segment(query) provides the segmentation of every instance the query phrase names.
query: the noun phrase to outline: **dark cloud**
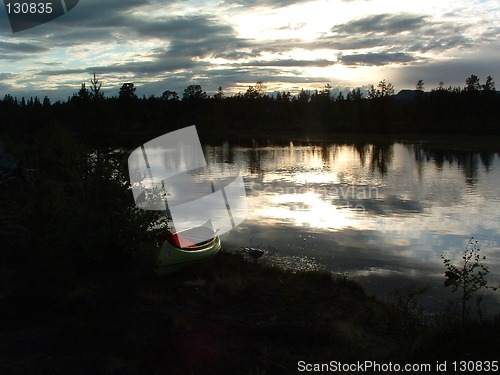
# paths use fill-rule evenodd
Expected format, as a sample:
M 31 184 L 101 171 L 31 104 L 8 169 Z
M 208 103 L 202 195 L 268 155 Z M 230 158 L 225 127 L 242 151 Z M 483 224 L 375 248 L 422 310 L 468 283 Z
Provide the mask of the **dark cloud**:
M 19 53 L 37 53 L 47 51 L 48 49 L 39 45 L 36 45 L 28 43 L 18 43 L 4 42 L 0 41 L 0 54 Z
M 397 63 L 407 63 L 417 60 L 411 55 L 406 53 L 398 52 L 400 53 L 383 52 L 381 53 L 371 53 L 346 55 L 341 57 L 339 62 L 345 65 L 370 65 L 377 66 L 390 64 Z
M 288 50 L 295 41 L 285 42 L 254 43 L 244 39 L 238 38 L 234 30 L 230 26 L 218 24 L 212 17 L 196 16 L 167 19 L 150 23 L 135 23 L 131 31 L 145 38 L 154 37 L 163 38 L 166 46 L 155 48 L 148 57 L 148 61 L 132 61 L 100 66 L 91 66 L 80 69 L 49 71 L 42 73 L 47 75 L 60 74 L 86 74 L 91 75 L 94 71 L 103 74 L 134 74 L 138 76 L 171 73 L 183 71 L 189 76 L 199 76 L 204 74 L 209 66 L 207 62 L 199 61 L 200 58 L 213 57 L 222 57 L 234 61 L 221 70 L 210 69 L 210 78 L 218 84 L 232 85 L 236 82 L 245 81 L 249 82 L 261 80 L 276 81 L 276 76 L 284 77 L 281 68 L 305 67 L 314 66 L 322 67 L 331 65 L 335 62 L 326 59 L 310 60 L 297 60 L 287 59 L 267 61 L 257 59 L 262 52 L 271 51 L 276 52 L 276 49 Z M 287 76 L 287 81 L 303 82 L 308 80 L 303 77 L 296 79 Z M 255 58 L 248 62 L 237 62 L 242 58 Z M 319 81 L 324 82 L 324 78 Z
M 306 43 L 303 47 L 310 50 L 319 49 L 346 50 L 351 50 L 364 49 L 376 47 L 380 46 L 384 46 L 386 42 L 383 37 L 360 37 L 356 35 L 347 35 L 343 36 L 324 36 L 315 40 L 317 41 Z
M 335 34 L 343 35 L 362 34 L 375 34 L 392 35 L 407 31 L 411 31 L 422 28 L 427 22 L 425 16 L 420 16 L 409 14 L 379 14 L 375 15 L 371 15 L 356 19 L 346 23 L 335 26 L 330 30 Z
M 335 49 L 354 49 L 380 47 L 390 47 L 399 51 L 423 52 L 436 51 L 442 52 L 454 48 L 471 46 L 473 42 L 467 34 L 472 25 L 462 25 L 450 22 L 437 22 L 424 15 L 404 14 L 380 14 L 367 16 L 334 26 L 329 33 L 320 40 Z
M 144 0 L 140 1 L 132 0 L 108 0 L 104 1 L 98 0 L 87 0 L 79 2 L 77 6 L 63 17 L 58 19 L 57 24 L 53 22 L 47 24 L 57 28 L 63 25 L 70 28 L 74 27 L 79 29 L 86 28 L 112 29 L 118 27 L 128 27 L 134 10 L 139 10 L 146 6 L 156 6 L 165 8 L 165 4 L 160 5 L 158 1 L 150 0 Z M 173 0 L 167 4 L 173 4 L 177 2 Z
M 0 41 L 0 60 L 5 60 L 14 62 L 16 61 L 27 60 L 35 54 L 45 52 L 49 50 L 49 49 L 42 46 L 36 44 L 26 43 L 17 43 Z
M 242 59 L 255 58 L 259 56 L 260 52 L 252 50 L 250 51 L 242 49 L 243 50 L 237 50 L 219 51 L 215 51 L 212 56 L 216 58 L 222 58 L 230 60 L 238 60 Z
M 220 55 L 237 52 L 249 46 L 244 40 L 238 38 L 234 29 L 230 26 L 221 24 L 207 16 L 192 16 L 165 20 L 164 22 L 146 23 L 137 28 L 137 32 L 143 37 L 149 37 L 153 36 L 163 38 L 169 41 L 170 45 L 164 52 L 164 56 L 184 56 L 187 58 L 201 58 Z
M 43 74 L 64 74 L 89 73 L 96 71 L 103 73 L 118 73 L 155 74 L 200 68 L 204 68 L 207 63 L 196 60 L 208 57 L 216 57 L 233 54 L 242 54 L 239 50 L 248 49 L 249 45 L 244 40 L 237 38 L 235 31 L 229 26 L 219 24 L 209 16 L 195 15 L 197 16 L 171 18 L 160 21 L 146 22 L 142 20 L 135 20 L 130 22 L 129 33 L 135 36 L 134 41 L 155 37 L 160 40 L 159 45 L 148 53 L 147 61 L 142 61 L 141 56 L 137 56 L 137 61 L 121 61 L 113 64 L 98 66 L 90 66 L 79 69 L 50 71 Z
M 465 86 L 465 80 L 472 74 L 476 75 L 480 78 L 480 82 L 484 83 L 488 75 L 491 75 L 496 82 L 498 88 L 500 80 L 500 67 L 498 63 L 500 60 L 500 43 L 491 45 L 491 51 L 481 50 L 474 53 L 464 54 L 462 58 L 443 61 L 429 61 L 424 64 L 419 64 L 412 66 L 402 67 L 398 72 L 399 79 L 401 87 L 406 87 L 413 88 L 419 79 L 424 80 L 426 90 L 430 90 L 437 87 L 439 82 L 444 82 L 445 87 L 452 86 Z
M 143 37 L 178 38 L 192 40 L 200 40 L 209 38 L 210 35 L 217 34 L 227 34 L 234 35 L 235 33 L 231 27 L 221 23 L 212 16 L 206 15 L 192 15 L 183 17 L 168 17 L 159 20 L 151 21 L 141 19 L 135 21 L 133 25 L 129 25 L 131 30 Z

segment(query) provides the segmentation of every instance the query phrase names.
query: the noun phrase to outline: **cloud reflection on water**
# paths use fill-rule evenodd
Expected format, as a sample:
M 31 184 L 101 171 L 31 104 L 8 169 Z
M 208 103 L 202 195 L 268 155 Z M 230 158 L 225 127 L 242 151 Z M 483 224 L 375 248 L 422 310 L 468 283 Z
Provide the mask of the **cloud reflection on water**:
M 234 147 L 225 153 L 228 161 L 237 161 L 244 177 L 247 193 L 249 216 L 242 228 L 228 236 L 226 246 L 251 245 L 250 241 L 275 248 L 276 252 L 289 256 L 312 256 L 328 269 L 337 272 L 347 272 L 369 284 L 375 282 L 393 286 L 396 279 L 414 279 L 424 283 L 429 280 L 441 287 L 443 268 L 440 255 L 446 252 L 459 258 L 469 237 L 473 236 L 480 241 L 491 272 L 487 279 L 500 281 L 500 162 L 498 153 L 479 153 L 466 150 L 439 150 L 417 144 L 402 145 L 397 143 L 382 145 L 341 145 L 337 144 L 295 145 L 259 148 Z M 212 147 L 212 155 L 217 155 L 217 147 Z

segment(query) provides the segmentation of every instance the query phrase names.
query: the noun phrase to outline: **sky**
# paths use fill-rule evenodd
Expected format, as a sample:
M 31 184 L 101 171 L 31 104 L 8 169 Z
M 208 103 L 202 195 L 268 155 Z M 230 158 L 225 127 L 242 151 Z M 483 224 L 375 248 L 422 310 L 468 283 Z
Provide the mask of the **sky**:
M 208 1 L 192 0 L 80 0 L 77 6 L 65 15 L 40 26 L 13 34 L 4 7 L 0 7 L 0 95 L 49 97 L 53 100 L 64 100 L 78 91 L 83 81 L 89 84 L 94 72 L 102 83 L 105 96 L 117 96 L 121 85 L 126 82 L 133 82 L 138 96 L 159 96 L 166 90 L 175 91 L 181 96 L 187 85 L 198 84 L 210 95 L 221 86 L 227 95 L 243 92 L 258 81 L 263 81 L 268 92 L 285 91 L 296 93 L 303 89 L 322 89 L 327 84 L 342 92 L 357 87 L 365 88 L 384 79 L 394 84 L 396 91 L 414 88 L 417 81 L 423 79 L 426 91 L 436 88 L 441 81 L 447 86 L 464 86 L 466 78 L 475 73 L 483 84 L 489 74 L 500 83 L 500 2 L 495 0 L 240 0 Z

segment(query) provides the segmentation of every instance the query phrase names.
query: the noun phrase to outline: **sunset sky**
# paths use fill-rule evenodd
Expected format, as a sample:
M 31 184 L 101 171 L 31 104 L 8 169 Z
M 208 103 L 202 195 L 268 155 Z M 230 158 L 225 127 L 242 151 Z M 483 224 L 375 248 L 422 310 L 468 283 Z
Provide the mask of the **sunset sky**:
M 210 95 L 221 85 L 226 94 L 243 92 L 257 81 L 264 81 L 269 92 L 286 90 L 295 93 L 302 89 L 321 89 L 326 84 L 344 91 L 348 88 L 365 87 L 384 79 L 394 84 L 396 89 L 413 88 L 419 79 L 424 79 L 426 91 L 435 88 L 441 80 L 448 86 L 464 86 L 466 78 L 472 74 L 479 76 L 482 84 L 490 74 L 500 88 L 500 4 L 498 0 L 420 0 L 416 1 L 376 0 L 230 0 L 226 1 L 170 0 L 82 0 L 70 13 L 45 24 L 13 35 L 3 5 L 0 9 L 0 98 L 9 93 L 16 96 L 48 96 L 53 100 L 64 100 L 78 90 L 83 81 L 88 83 L 94 71 L 102 83 L 105 96 L 117 96 L 120 86 L 126 82 L 133 82 L 137 88 L 136 95 L 159 95 L 166 90 L 175 90 L 180 95 L 189 84 L 200 84 Z

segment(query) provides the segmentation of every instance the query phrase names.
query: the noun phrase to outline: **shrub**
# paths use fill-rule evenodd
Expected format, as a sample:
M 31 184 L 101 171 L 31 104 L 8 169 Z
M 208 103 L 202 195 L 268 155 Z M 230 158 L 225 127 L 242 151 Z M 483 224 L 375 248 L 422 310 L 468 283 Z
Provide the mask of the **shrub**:
M 452 287 L 453 292 L 460 290 L 461 292 L 460 300 L 462 308 L 461 317 L 463 324 L 467 320 L 470 307 L 469 302 L 477 290 L 486 289 L 491 289 L 495 291 L 497 287 L 488 286 L 485 278 L 489 271 L 488 267 L 481 262 L 486 260 L 486 256 L 481 256 L 478 241 L 474 241 L 472 236 L 468 241 L 462 259 L 462 263 L 458 266 L 451 263 L 451 260 L 442 255 L 443 262 L 446 269 L 445 275 L 447 279 L 443 285 Z

